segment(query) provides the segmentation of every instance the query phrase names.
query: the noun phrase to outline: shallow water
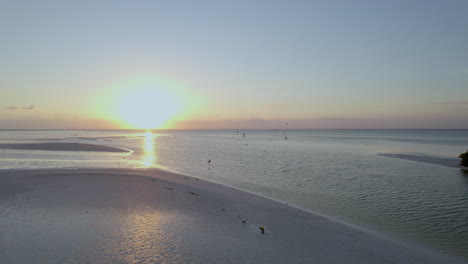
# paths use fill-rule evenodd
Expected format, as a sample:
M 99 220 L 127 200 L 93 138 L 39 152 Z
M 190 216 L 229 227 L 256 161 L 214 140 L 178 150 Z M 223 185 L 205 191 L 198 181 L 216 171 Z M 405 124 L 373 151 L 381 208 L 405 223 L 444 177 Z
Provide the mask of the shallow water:
M 468 258 L 468 175 L 464 175 L 460 169 L 416 160 L 399 159 L 378 154 L 406 155 L 455 160 L 458 154 L 465 151 L 468 146 L 468 130 L 287 130 L 275 130 L 238 131 L 233 130 L 213 131 L 94 131 L 69 130 L 33 131 L 0 131 L 0 144 L 36 142 L 71 142 L 115 146 L 133 150 L 131 154 L 87 152 L 37 151 L 0 149 L 0 169 L 67 168 L 135 168 L 160 167 L 233 186 L 277 199 L 363 227 L 397 236 Z

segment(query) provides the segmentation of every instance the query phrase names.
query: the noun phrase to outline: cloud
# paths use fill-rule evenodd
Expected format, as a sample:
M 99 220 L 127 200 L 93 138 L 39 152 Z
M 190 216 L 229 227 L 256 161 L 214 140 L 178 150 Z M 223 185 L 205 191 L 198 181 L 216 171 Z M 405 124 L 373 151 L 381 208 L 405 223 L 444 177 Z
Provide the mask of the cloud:
M 446 111 L 455 112 L 468 112 L 468 109 L 450 109 Z
M 440 105 L 441 108 L 446 111 L 451 112 L 467 112 L 468 110 L 468 101 L 446 101 L 444 102 L 437 102 L 432 104 L 435 104 Z
M 275 129 L 284 128 L 286 122 L 289 122 L 289 120 L 272 119 L 267 119 L 254 117 L 249 119 L 229 119 L 207 120 L 187 120 L 179 121 L 175 123 L 175 127 L 183 129 L 271 129 Z
M 118 124 L 111 121 L 99 119 L 79 119 L 57 120 L 40 118 L 40 117 L 29 118 L 25 118 L 13 119 L 0 119 L 0 129 L 118 129 L 120 128 Z
M 352 119 L 339 117 L 331 117 L 323 116 L 325 117 L 320 117 L 320 120 L 323 121 L 335 121 L 339 122 L 346 121 L 352 121 Z
M 447 101 L 445 102 L 437 102 L 434 104 L 438 104 L 453 105 L 468 105 L 468 101 Z
M 22 107 L 22 110 L 32 110 L 36 107 L 33 105 L 31 105 L 27 107 Z
M 462 75 L 468 75 L 468 68 L 464 68 L 457 70 L 456 73 Z
M 32 110 L 36 107 L 33 105 L 29 105 L 31 106 L 21 107 L 13 106 L 3 108 L 6 110 Z
M 291 104 L 279 103 L 274 103 L 272 104 L 267 104 L 266 106 L 270 108 L 278 108 L 282 109 L 287 108 L 291 108 L 292 106 Z

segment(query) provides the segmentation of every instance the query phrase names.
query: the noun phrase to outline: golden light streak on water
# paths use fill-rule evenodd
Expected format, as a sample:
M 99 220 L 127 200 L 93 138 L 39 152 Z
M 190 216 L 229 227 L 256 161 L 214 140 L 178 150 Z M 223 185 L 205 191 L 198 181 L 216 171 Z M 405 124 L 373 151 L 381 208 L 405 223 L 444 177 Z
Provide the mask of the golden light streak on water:
M 152 167 L 156 166 L 157 157 L 155 149 L 154 138 L 154 134 L 149 130 L 145 133 L 145 137 L 143 143 L 144 154 L 141 163 L 146 167 Z

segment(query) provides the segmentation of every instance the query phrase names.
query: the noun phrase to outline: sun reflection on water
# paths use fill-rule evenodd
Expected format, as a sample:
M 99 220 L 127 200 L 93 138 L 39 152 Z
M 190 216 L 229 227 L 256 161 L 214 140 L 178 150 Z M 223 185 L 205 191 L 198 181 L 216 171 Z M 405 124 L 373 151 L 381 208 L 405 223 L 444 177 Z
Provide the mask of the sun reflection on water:
M 157 159 L 154 142 L 154 134 L 149 129 L 145 134 L 145 136 L 143 144 L 144 154 L 141 163 L 146 167 L 154 167 Z
M 120 253 L 125 263 L 168 263 L 165 259 L 171 260 L 170 263 L 175 263 L 174 261 L 177 257 L 177 251 L 180 241 L 175 240 L 169 229 L 167 216 L 161 214 L 151 208 L 139 208 L 129 213 L 124 220 L 124 225 L 121 233 L 123 236 L 118 245 L 117 251 Z

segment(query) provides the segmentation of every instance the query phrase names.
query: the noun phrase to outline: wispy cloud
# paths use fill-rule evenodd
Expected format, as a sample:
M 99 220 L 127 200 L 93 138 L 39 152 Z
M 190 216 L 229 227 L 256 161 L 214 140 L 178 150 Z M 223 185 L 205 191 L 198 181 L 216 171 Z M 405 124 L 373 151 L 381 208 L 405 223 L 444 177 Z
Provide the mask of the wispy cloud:
M 468 110 L 468 101 L 447 101 L 443 102 L 439 102 L 433 103 L 439 105 L 447 111 L 452 112 L 467 112 Z
M 433 104 L 436 104 L 452 105 L 468 105 L 468 101 L 447 101 L 445 102 L 437 102 Z
M 36 107 L 34 105 L 30 105 L 30 106 L 21 107 L 15 106 L 11 106 L 3 108 L 3 109 L 8 110 L 32 110 Z
M 273 104 L 267 104 L 267 107 L 274 108 L 281 108 L 281 109 L 285 108 L 289 108 L 293 105 L 289 104 L 281 103 L 275 103 Z
M 453 112 L 468 112 L 468 109 L 450 109 L 446 111 Z
M 321 119 L 319 120 L 324 121 L 335 121 L 339 122 L 346 121 L 351 121 L 352 119 L 340 117 L 334 117 L 324 116 L 319 118 Z
M 464 75 L 468 75 L 468 68 L 461 68 L 463 69 L 458 69 L 456 72 L 456 74 Z

